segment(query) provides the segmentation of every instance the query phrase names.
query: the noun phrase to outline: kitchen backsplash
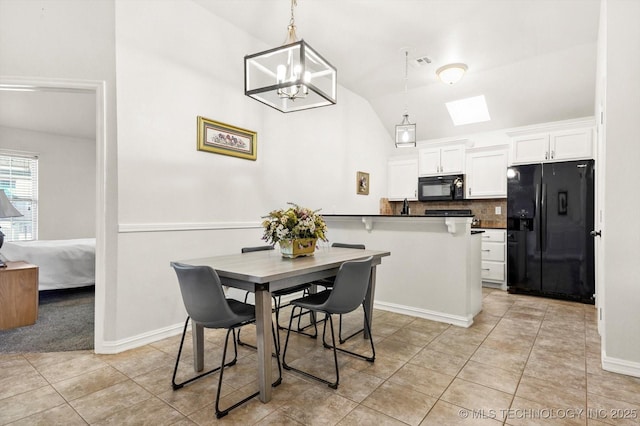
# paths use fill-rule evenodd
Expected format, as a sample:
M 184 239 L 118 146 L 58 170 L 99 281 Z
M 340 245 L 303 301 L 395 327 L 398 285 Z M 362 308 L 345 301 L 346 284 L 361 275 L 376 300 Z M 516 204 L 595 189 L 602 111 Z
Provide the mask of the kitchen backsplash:
M 427 202 L 409 201 L 411 215 L 424 215 L 425 209 L 470 209 L 472 213 L 480 222 L 478 227 L 487 228 L 506 228 L 506 199 L 502 198 L 498 199 L 487 199 L 452 201 L 433 201 Z M 380 214 L 387 215 L 400 215 L 403 203 L 400 201 L 390 201 L 383 197 L 380 201 Z M 496 208 L 499 208 L 501 214 L 496 214 Z

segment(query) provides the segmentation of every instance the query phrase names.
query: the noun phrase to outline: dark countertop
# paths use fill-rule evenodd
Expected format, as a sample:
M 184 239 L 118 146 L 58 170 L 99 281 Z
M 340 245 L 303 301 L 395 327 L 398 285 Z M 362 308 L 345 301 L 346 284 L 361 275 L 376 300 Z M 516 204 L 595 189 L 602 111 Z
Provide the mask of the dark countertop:
M 326 217 L 364 217 L 362 216 L 371 217 L 397 217 L 416 218 L 421 217 L 419 218 L 440 217 L 450 217 L 471 218 L 475 216 L 473 215 L 456 216 L 450 215 L 435 215 L 437 216 L 429 215 L 430 216 L 424 215 L 394 215 L 372 214 L 321 214 L 321 216 Z
M 480 234 L 486 232 L 483 230 L 476 230 L 472 229 L 471 231 L 471 235 L 473 235 Z

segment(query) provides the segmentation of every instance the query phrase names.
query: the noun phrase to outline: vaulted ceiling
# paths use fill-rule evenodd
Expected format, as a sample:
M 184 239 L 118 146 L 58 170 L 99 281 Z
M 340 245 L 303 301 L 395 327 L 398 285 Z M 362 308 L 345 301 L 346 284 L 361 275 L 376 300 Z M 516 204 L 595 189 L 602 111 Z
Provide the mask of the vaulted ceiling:
M 298 37 L 303 39 L 338 69 L 338 83 L 369 101 L 392 136 L 395 124 L 400 123 L 406 104 L 411 122 L 417 123 L 418 140 L 431 139 L 594 115 L 596 56 L 600 0 L 298 0 L 295 15 Z M 194 0 L 204 7 L 272 47 L 283 44 L 290 16 L 291 0 Z M 490 122 L 454 127 L 445 106 L 445 102 L 485 94 L 491 118 Z M 437 79 L 435 72 L 440 66 L 457 62 L 466 63 L 470 69 L 457 85 L 446 86 Z M 432 63 L 419 67 L 408 67 L 408 97 L 404 92 L 405 59 L 404 51 L 407 47 L 410 59 L 428 56 Z M 250 54 L 262 50 L 263 46 L 256 47 Z
M 411 122 L 417 123 L 418 140 L 452 137 L 472 133 L 594 115 L 596 56 L 600 0 L 298 0 L 294 15 L 299 35 L 338 69 L 338 84 L 369 101 L 391 136 L 407 105 Z M 87 123 L 92 124 L 89 95 L 53 93 L 0 92 L 0 126 L 21 127 L 28 123 L 43 132 L 48 125 L 53 133 L 65 132 L 77 137 L 87 137 Z M 290 17 L 291 0 L 194 0 L 198 4 L 263 42 L 250 52 L 238 52 L 238 61 L 242 61 L 244 55 L 280 45 L 284 40 Z M 445 107 L 445 102 L 485 94 L 491 118 L 489 122 L 454 127 Z M 435 69 L 453 61 L 468 64 L 468 72 L 460 82 L 452 86 L 445 85 L 436 78 Z M 410 61 L 427 55 L 432 63 L 421 66 L 409 65 L 407 96 L 404 91 L 405 60 L 404 52 L 408 48 Z

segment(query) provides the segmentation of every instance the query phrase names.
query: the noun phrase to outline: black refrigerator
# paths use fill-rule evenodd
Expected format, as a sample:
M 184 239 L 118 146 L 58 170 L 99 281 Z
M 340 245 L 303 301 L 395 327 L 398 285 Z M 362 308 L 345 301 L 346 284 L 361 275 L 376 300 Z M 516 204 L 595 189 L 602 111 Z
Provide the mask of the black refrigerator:
M 512 166 L 507 170 L 507 270 L 508 292 L 530 294 L 579 301 L 585 303 L 594 303 L 595 282 L 594 273 L 594 242 L 590 232 L 594 226 L 594 160 Z

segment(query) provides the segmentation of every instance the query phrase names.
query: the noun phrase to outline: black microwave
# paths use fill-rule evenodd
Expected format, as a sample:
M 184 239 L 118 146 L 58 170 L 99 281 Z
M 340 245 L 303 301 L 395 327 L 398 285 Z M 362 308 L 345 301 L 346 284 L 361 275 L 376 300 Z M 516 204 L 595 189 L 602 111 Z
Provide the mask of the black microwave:
M 420 177 L 418 181 L 418 197 L 419 201 L 431 201 L 454 200 L 460 200 L 464 199 L 464 175 L 446 175 L 444 176 Z

